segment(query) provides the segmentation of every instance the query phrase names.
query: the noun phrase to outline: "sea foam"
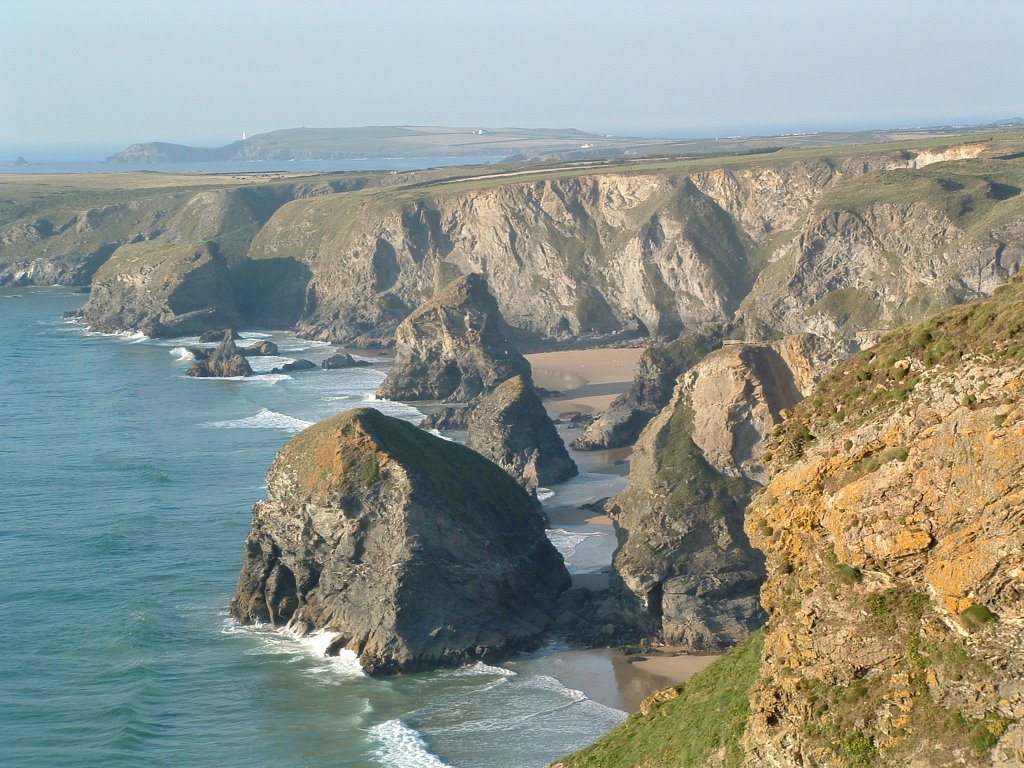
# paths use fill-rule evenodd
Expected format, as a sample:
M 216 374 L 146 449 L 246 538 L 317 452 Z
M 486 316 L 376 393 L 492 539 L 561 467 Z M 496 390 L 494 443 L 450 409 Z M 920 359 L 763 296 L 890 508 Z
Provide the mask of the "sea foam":
M 395 768 L 452 768 L 428 750 L 429 748 L 419 732 L 399 720 L 388 720 L 370 729 L 369 733 L 380 745 L 374 754 L 386 765 Z
M 240 419 L 209 422 L 202 425 L 209 428 L 224 429 L 278 429 L 294 433 L 298 432 L 312 425 L 313 422 L 289 416 L 263 407 L 256 415 Z
M 605 531 L 584 532 L 578 531 L 570 531 L 563 529 L 550 529 L 545 532 L 552 543 L 562 554 L 566 560 L 571 560 L 576 553 L 578 546 L 589 538 L 597 536 L 605 536 L 610 535 Z

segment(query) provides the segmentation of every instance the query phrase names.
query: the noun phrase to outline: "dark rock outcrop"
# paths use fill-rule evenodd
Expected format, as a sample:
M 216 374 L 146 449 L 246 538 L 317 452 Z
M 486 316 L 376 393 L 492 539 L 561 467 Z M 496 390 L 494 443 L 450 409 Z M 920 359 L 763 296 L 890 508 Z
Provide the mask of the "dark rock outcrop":
M 552 617 L 559 595 L 570 583 L 560 555 L 546 538 L 540 505 L 498 467 L 468 449 L 370 409 L 356 409 L 319 423 L 298 434 L 279 452 L 268 474 L 268 499 L 254 505 L 252 528 L 244 546 L 243 566 L 231 612 L 240 621 L 322 628 L 339 634 L 331 646 L 352 649 L 370 674 L 383 674 L 457 664 L 475 658 L 492 659 L 537 643 Z
M 321 362 L 322 368 L 326 370 L 351 368 L 356 367 L 365 367 L 372 364 L 368 361 L 355 359 L 351 354 L 345 353 L 335 353 Z
M 253 343 L 247 347 L 240 350 L 243 355 L 248 356 L 276 356 L 279 351 L 275 343 L 268 340 L 261 340 Z
M 635 442 L 648 422 L 667 405 L 671 399 L 676 379 L 718 345 L 718 337 L 714 334 L 693 334 L 684 336 L 668 344 L 650 346 L 640 359 L 634 379 L 629 389 L 618 396 L 602 414 L 588 426 L 582 435 L 574 441 L 573 447 L 578 450 L 594 450 L 628 446 Z
M 238 319 L 227 265 L 216 244 L 190 245 L 172 245 L 165 243 L 143 242 L 120 247 L 97 271 L 93 279 L 89 299 L 82 311 L 82 320 L 92 329 L 107 332 L 128 330 L 141 331 L 151 337 L 186 335 L 236 324 Z
M 428 413 L 420 424 L 421 428 L 431 430 L 467 430 L 469 426 L 469 419 L 472 409 L 469 404 L 441 406 L 439 410 Z
M 283 364 L 282 366 L 273 368 L 270 372 L 276 374 L 313 370 L 317 368 L 316 364 L 307 359 L 299 359 Z
M 578 474 L 578 468 L 568 453 L 562 440 L 529 381 L 517 376 L 503 382 L 490 394 L 482 398 L 471 411 L 468 422 L 469 432 L 467 445 L 506 470 L 529 491 L 547 485 L 562 482 Z
M 233 333 L 228 330 L 219 346 L 204 359 L 199 360 L 187 369 L 186 374 L 193 377 L 243 377 L 253 375 L 253 371 L 245 357 L 240 353 L 234 342 Z
M 530 365 L 514 348 L 509 340 L 508 329 L 483 276 L 475 273 L 458 278 L 416 310 L 397 327 L 396 335 L 395 362 L 377 392 L 380 397 L 402 400 L 438 400 L 450 402 L 467 402 L 494 389 L 502 382 L 517 375 L 531 380 Z
M 243 337 L 235 332 L 234 329 L 229 328 L 225 329 L 213 329 L 203 332 L 199 338 L 199 342 L 203 344 L 212 343 L 218 343 L 222 342 L 229 332 L 232 334 L 235 341 L 240 341 Z
M 819 375 L 851 352 L 852 345 L 803 334 L 764 344 L 731 342 L 705 356 L 680 376 L 670 404 L 648 425 L 637 444 L 628 488 L 609 505 L 620 545 L 614 556 L 615 588 L 627 609 L 632 605 L 638 626 L 668 641 L 699 650 L 720 650 L 738 641 L 764 620 L 757 597 L 764 574 L 763 557 L 751 546 L 743 530 L 744 510 L 754 492 L 769 478 L 764 465 L 766 442 L 787 409 L 794 408 Z

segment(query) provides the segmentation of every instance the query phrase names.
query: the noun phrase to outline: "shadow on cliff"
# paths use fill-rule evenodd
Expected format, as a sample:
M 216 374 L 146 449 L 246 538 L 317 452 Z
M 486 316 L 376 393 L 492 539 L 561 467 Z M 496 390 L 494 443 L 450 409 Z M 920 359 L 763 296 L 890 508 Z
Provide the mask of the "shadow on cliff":
M 252 327 L 285 328 L 293 326 L 301 317 L 305 304 L 307 290 L 312 274 L 308 266 L 291 258 L 254 259 L 246 258 L 231 268 L 235 295 L 235 302 L 244 325 Z

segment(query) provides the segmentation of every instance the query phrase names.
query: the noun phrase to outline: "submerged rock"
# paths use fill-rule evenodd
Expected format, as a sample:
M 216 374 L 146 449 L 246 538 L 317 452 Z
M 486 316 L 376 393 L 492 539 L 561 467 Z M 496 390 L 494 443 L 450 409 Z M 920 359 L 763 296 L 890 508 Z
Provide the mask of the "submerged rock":
M 199 360 L 188 368 L 186 372 L 188 376 L 197 377 L 244 377 L 253 375 L 253 371 L 245 357 L 240 353 L 234 342 L 233 333 L 228 330 L 219 346 L 204 359 Z
M 438 400 L 450 402 L 466 402 L 494 389 L 502 382 L 516 375 L 531 379 L 530 364 L 514 348 L 508 337 L 508 328 L 499 311 L 495 300 L 488 290 L 486 279 L 478 274 L 469 274 L 457 279 L 407 317 L 398 327 L 396 333 L 395 361 L 378 391 L 378 396 L 398 400 Z
M 578 474 L 578 470 L 538 396 L 528 381 L 518 375 L 504 382 L 490 394 L 480 400 L 472 410 L 468 421 L 469 433 L 467 445 L 502 467 L 528 490 L 533 490 L 540 486 L 562 482 Z
M 311 626 L 339 633 L 333 646 L 353 650 L 368 673 L 383 674 L 459 664 L 474 658 L 493 659 L 536 644 L 553 617 L 559 595 L 570 583 L 561 556 L 546 537 L 540 504 L 498 467 L 470 450 L 371 409 L 356 409 L 319 423 L 298 434 L 279 452 L 268 474 L 268 498 L 254 505 L 252 529 L 245 543 L 242 570 L 230 613 L 240 621 Z

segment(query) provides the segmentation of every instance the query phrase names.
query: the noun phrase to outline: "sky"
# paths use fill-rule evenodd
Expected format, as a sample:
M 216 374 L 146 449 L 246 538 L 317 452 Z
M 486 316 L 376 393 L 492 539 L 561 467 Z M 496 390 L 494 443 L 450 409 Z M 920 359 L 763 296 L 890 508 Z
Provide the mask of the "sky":
M 1024 115 L 1024 4 L 1018 0 L 772 0 L 700 2 L 652 0 L 272 0 L 0 0 L 0 146 L 104 145 L 118 147 L 146 140 L 217 146 L 241 137 L 283 128 L 388 125 L 575 128 L 602 133 L 661 136 L 715 136 L 854 128 L 976 123 Z

